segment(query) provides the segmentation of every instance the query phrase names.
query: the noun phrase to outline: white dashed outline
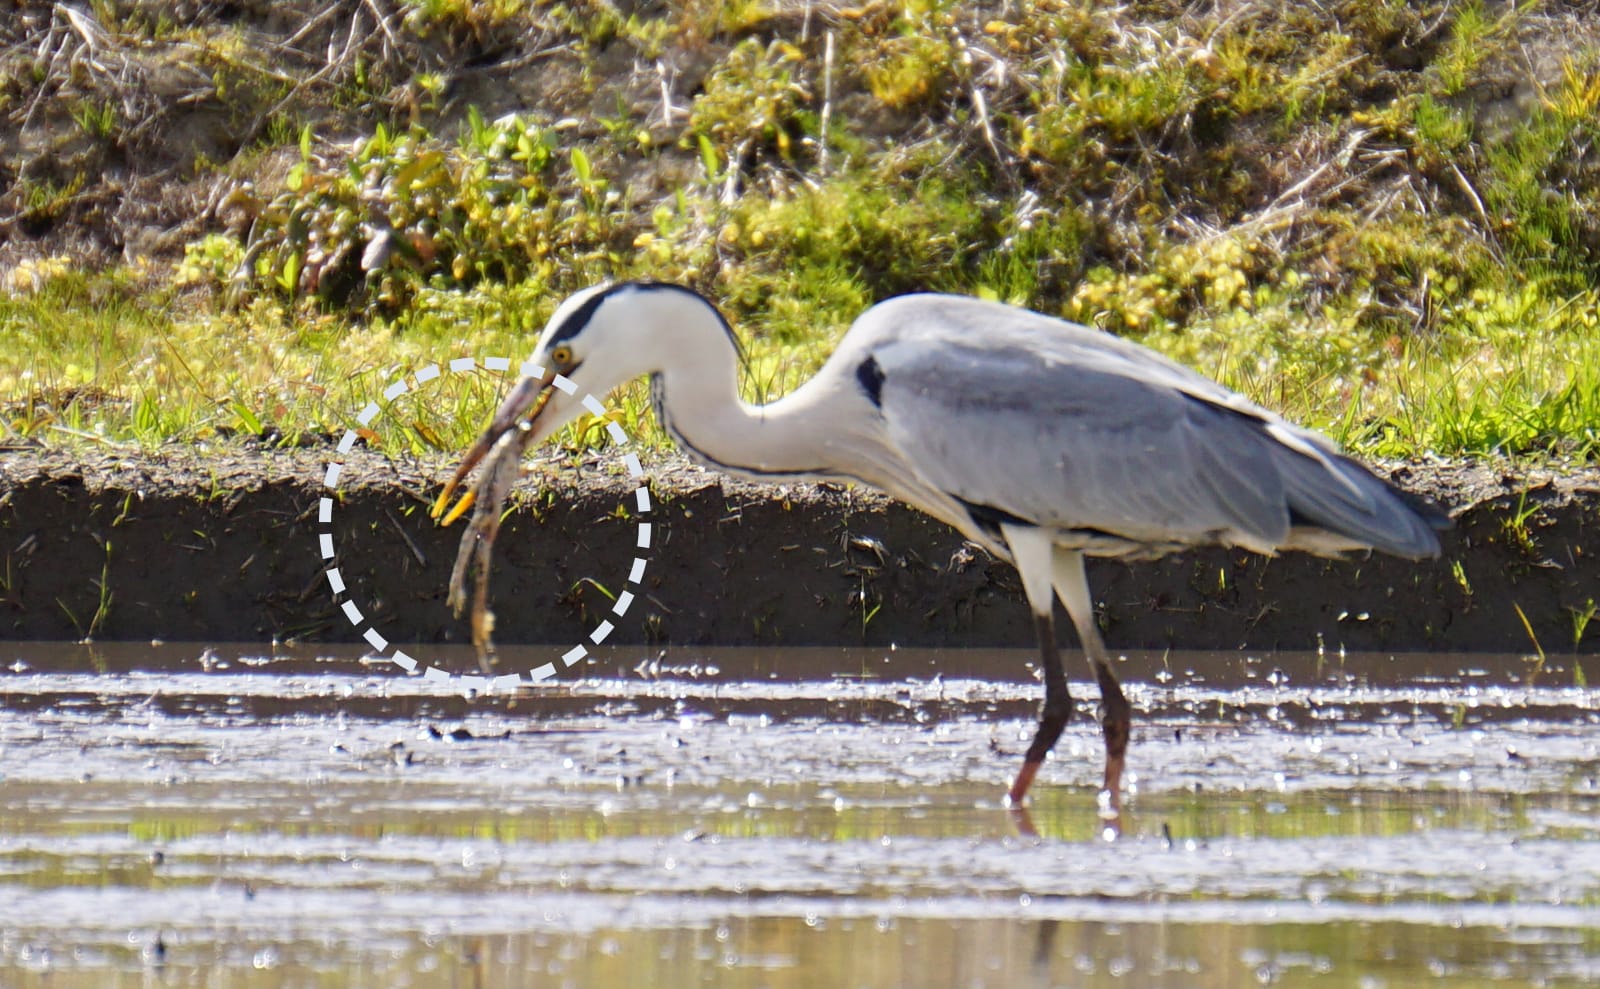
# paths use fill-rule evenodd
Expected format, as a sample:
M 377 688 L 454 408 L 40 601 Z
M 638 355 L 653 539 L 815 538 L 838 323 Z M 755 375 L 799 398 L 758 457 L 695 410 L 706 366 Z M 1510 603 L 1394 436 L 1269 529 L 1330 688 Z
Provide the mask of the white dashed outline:
M 408 674 L 418 673 L 429 680 L 459 680 L 463 690 L 513 689 L 525 682 L 535 683 L 554 677 L 561 669 L 570 668 L 588 655 L 588 646 L 580 642 L 561 655 L 560 666 L 550 661 L 521 674 L 511 673 L 493 677 L 452 673 L 434 666 L 423 664 L 396 647 L 389 660 Z M 337 555 L 332 530 L 333 510 L 343 463 L 335 460 L 327 465 L 316 516 L 318 553 L 323 561 L 335 561 Z M 388 403 L 447 374 L 472 372 L 480 364 L 474 356 L 449 360 L 443 373 L 438 364 L 430 364 L 389 384 L 381 393 Z M 348 588 L 338 566 L 330 564 L 324 572 L 336 603 L 352 625 L 359 629 L 368 622 Z M 628 452 L 623 457 L 630 478 L 640 481 L 634 493 L 636 515 L 644 516 L 652 510 L 647 481 L 636 453 Z M 390 643 L 373 623 L 361 636 L 380 657 L 389 651 Z M 616 629 L 612 622 L 604 619 L 586 637 L 588 644 L 600 645 Z M 637 596 L 625 588 L 616 598 L 610 613 L 622 618 Z M 626 583 L 641 586 L 648 559 L 635 555 Z M 635 547 L 647 551 L 651 546 L 652 524 L 640 519 Z M 356 421 L 365 428 L 382 413 L 377 403 L 372 401 L 357 414 Z M 341 456 L 349 453 L 359 438 L 354 430 L 346 430 L 335 449 Z M 613 443 L 621 446 L 630 440 L 619 424 L 610 420 L 605 427 Z M 486 370 L 505 372 L 512 366 L 506 357 L 487 357 L 481 363 Z M 606 412 L 605 405 L 589 393 L 580 400 L 585 409 L 600 417 Z M 554 387 L 569 395 L 576 394 L 577 384 L 559 373 L 554 379 Z M 527 361 L 518 367 L 523 378 L 543 375 L 544 367 Z

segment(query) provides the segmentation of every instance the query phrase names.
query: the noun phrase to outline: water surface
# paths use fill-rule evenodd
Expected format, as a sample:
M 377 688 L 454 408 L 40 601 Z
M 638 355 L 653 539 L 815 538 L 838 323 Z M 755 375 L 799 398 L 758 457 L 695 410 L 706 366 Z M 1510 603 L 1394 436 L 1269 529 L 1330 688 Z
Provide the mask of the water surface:
M 1122 662 L 1136 720 L 1125 837 L 1105 843 L 1093 796 L 1102 760 L 1089 684 L 1073 683 L 1081 710 L 1036 783 L 1030 839 L 999 800 L 1029 738 L 1038 695 L 1025 652 L 616 650 L 561 682 L 516 694 L 463 698 L 451 683 L 399 675 L 358 655 L 240 647 L 70 647 L 21 643 L 0 650 L 0 987 L 615 985 L 769 987 L 1585 985 L 1600 979 L 1600 692 L 1583 686 L 1570 660 L 1535 669 L 1520 657 L 1139 654 Z M 527 670 L 562 652 L 506 650 L 505 666 Z

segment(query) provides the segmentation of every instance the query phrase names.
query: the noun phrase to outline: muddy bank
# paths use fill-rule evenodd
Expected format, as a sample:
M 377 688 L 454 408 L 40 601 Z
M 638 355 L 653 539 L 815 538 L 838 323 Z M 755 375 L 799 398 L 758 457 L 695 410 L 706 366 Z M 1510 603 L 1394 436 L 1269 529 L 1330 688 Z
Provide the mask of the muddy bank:
M 112 455 L 10 450 L 0 453 L 0 635 L 14 639 L 358 641 L 369 626 L 397 644 L 463 641 L 467 629 L 443 604 L 459 529 L 440 530 L 427 520 L 426 507 L 450 465 L 326 451 Z M 669 458 L 646 466 L 651 494 L 645 515 L 620 459 L 605 456 L 577 465 L 535 461 L 519 490 L 521 504 L 502 529 L 494 587 L 499 641 L 577 643 L 610 618 L 610 643 L 841 644 L 945 646 L 1028 645 L 1032 634 L 1015 574 L 942 525 L 874 494 L 835 485 L 750 486 Z M 1090 576 L 1112 648 L 1532 651 L 1519 608 L 1546 652 L 1571 653 L 1582 618 L 1600 602 L 1600 471 L 1554 472 L 1475 463 L 1404 466 L 1395 475 L 1401 485 L 1454 507 L 1458 522 L 1439 561 L 1264 559 L 1239 551 L 1198 551 L 1147 565 L 1097 561 Z M 328 463 L 342 462 L 329 522 L 318 520 Z M 1599 620 L 1575 643 L 1582 653 L 1600 649 Z M 630 588 L 636 597 L 624 616 L 613 613 L 614 596 Z M 324 572 L 335 564 L 348 589 L 336 598 Z M 650 547 L 640 550 L 639 521 L 651 522 Z M 353 600 L 364 621 L 352 626 L 344 602 Z M 322 558 L 321 534 L 331 535 L 335 557 Z M 640 581 L 628 582 L 636 558 L 647 561 Z

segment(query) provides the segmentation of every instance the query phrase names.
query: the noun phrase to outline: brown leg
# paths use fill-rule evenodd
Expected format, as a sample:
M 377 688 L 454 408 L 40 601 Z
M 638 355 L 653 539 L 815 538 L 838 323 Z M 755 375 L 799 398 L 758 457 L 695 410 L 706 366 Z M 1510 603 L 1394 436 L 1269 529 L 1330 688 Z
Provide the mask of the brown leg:
M 1089 590 L 1083 555 L 1077 552 L 1058 550 L 1053 560 L 1055 588 L 1072 620 L 1083 648 L 1094 669 L 1102 697 L 1102 728 L 1105 742 L 1106 758 L 1100 813 L 1113 837 L 1121 833 L 1121 785 L 1130 733 L 1131 709 L 1109 664 L 1104 645 L 1094 621 L 1092 600 Z
M 1018 773 L 1008 794 L 1008 802 L 1015 807 L 1023 801 L 1040 766 L 1062 733 L 1071 713 L 1072 704 L 1055 637 L 1052 614 L 1046 613 L 1035 618 L 1045 684 L 1045 696 L 1035 737 L 1026 754 L 1023 766 Z
M 1102 696 L 1102 725 L 1106 754 L 1103 789 L 1106 794 L 1110 825 L 1120 831 L 1120 802 L 1121 784 L 1131 726 L 1131 706 L 1125 697 L 1113 672 L 1103 660 L 1095 659 L 1094 666 Z

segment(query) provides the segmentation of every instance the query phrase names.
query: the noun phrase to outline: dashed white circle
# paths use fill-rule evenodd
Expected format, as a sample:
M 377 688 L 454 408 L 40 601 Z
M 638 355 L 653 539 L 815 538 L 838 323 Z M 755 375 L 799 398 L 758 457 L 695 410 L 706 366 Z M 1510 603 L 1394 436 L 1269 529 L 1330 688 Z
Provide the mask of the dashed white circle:
M 432 680 L 459 680 L 462 690 L 514 689 L 523 682 L 537 682 L 554 677 L 561 668 L 569 668 L 587 656 L 589 645 L 601 645 L 614 630 L 613 622 L 605 618 L 587 635 L 587 644 L 579 642 L 561 656 L 561 667 L 550 661 L 523 673 L 511 673 L 494 677 L 458 674 L 418 661 L 396 646 L 388 659 L 409 674 L 421 669 L 421 675 Z M 630 478 L 640 481 L 633 493 L 638 520 L 635 547 L 641 554 L 633 558 L 627 584 L 640 587 L 648 561 L 642 552 L 651 549 L 654 526 L 645 518 L 653 510 L 647 481 L 637 455 L 630 451 L 623 458 Z M 325 573 L 336 602 L 353 627 L 367 626 L 361 637 L 382 657 L 390 651 L 391 643 L 362 613 L 336 565 L 328 565 Z M 321 559 L 326 562 L 337 558 L 331 522 L 343 461 L 332 461 L 326 469 L 317 515 L 317 541 Z M 386 403 L 441 377 L 440 365 L 430 364 L 407 377 L 403 375 L 381 392 Z M 626 614 L 636 595 L 626 588 L 615 597 L 611 613 L 620 618 Z M 479 366 L 475 357 L 460 357 L 445 364 L 449 373 L 467 373 Z M 355 420 L 366 428 L 382 413 L 377 402 L 371 402 L 359 411 Z M 618 423 L 612 420 L 605 425 L 611 441 L 620 447 L 629 443 L 629 437 Z M 347 455 L 359 438 L 353 429 L 345 431 L 336 448 L 340 456 Z M 485 370 L 506 372 L 512 363 L 504 357 L 488 357 L 481 362 Z M 585 394 L 580 403 L 595 416 L 604 416 L 607 408 L 591 394 Z M 568 395 L 576 394 L 577 383 L 557 373 L 552 385 Z M 519 367 L 522 377 L 541 377 L 544 367 L 527 361 Z

